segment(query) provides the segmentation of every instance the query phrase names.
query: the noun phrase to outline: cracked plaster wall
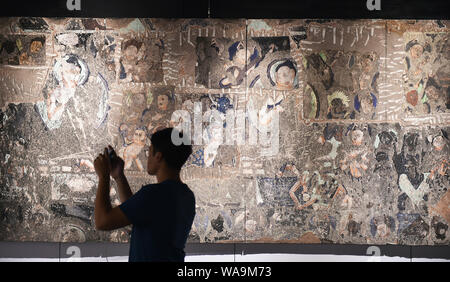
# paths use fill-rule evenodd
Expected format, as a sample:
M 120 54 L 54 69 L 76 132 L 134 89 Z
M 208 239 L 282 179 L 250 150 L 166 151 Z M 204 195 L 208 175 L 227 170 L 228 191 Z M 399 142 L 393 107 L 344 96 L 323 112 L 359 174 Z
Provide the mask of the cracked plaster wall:
M 194 107 L 201 105 L 202 113 L 212 110 L 224 116 L 241 111 L 248 114 L 216 129 L 207 117 L 203 122 L 203 131 L 194 131 L 193 139 L 204 140 L 203 145 L 193 145 L 194 152 L 182 171 L 182 178 L 196 194 L 197 211 L 189 242 L 268 242 L 433 245 L 448 245 L 450 236 L 449 185 L 450 55 L 448 21 L 382 20 L 328 20 L 116 19 L 46 18 L 2 18 L 0 26 L 0 241 L 62 241 L 66 242 L 103 241 L 128 242 L 130 227 L 111 232 L 95 232 L 93 221 L 93 210 L 97 181 L 92 161 L 106 144 L 113 144 L 126 162 L 126 174 L 134 191 L 156 178 L 147 175 L 145 148 L 149 143 L 149 136 L 159 128 L 171 125 L 172 112 L 183 109 L 195 120 Z M 280 143 L 278 148 L 249 140 L 251 134 L 263 130 L 261 124 L 272 121 L 275 113 L 279 113 L 279 130 L 273 141 Z M 215 143 L 215 131 L 233 127 L 244 130 L 243 143 L 228 145 Z M 114 205 L 119 204 L 114 182 L 111 197 Z

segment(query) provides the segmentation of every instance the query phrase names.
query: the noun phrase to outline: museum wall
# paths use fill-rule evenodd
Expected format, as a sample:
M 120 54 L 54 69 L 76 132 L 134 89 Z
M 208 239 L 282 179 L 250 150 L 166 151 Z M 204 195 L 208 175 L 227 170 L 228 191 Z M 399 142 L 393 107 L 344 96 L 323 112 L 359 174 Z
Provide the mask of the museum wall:
M 109 18 L 1 18 L 0 27 L 0 241 L 82 242 L 91 241 L 129 242 L 130 227 L 108 232 L 95 231 L 93 217 L 97 181 L 92 160 L 110 143 L 125 161 L 126 173 L 133 191 L 157 180 L 146 173 L 146 157 L 151 135 L 160 128 L 177 125 L 190 133 L 194 151 L 182 170 L 182 179 L 195 192 L 196 214 L 188 242 L 228 243 L 232 242 L 432 245 L 448 245 L 450 241 L 449 178 L 450 74 L 449 21 L 415 20 L 201 19 Z M 116 184 L 112 181 L 111 198 L 114 205 L 120 205 Z

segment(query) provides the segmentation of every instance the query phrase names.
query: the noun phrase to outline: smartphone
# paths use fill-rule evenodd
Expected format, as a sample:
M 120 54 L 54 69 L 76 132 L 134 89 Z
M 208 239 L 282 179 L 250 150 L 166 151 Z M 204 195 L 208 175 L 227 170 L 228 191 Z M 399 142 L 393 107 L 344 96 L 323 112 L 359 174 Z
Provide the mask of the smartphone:
M 108 148 L 108 155 L 111 160 L 113 159 L 114 155 L 114 150 L 109 147 Z

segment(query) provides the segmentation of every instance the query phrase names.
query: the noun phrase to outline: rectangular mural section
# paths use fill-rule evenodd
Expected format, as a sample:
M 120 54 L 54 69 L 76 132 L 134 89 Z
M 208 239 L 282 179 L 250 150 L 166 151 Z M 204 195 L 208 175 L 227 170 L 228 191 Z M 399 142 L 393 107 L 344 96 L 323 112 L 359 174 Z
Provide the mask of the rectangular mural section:
M 131 227 L 109 232 L 96 232 L 93 221 L 94 201 L 98 182 L 92 161 L 107 144 L 112 144 L 125 162 L 126 173 L 133 191 L 157 179 L 145 172 L 150 135 L 162 128 L 175 125 L 190 131 L 193 152 L 182 170 L 182 178 L 196 195 L 196 215 L 188 241 L 221 243 L 236 242 L 431 245 L 448 245 L 450 241 L 450 178 L 449 164 L 450 148 L 449 21 L 379 20 L 238 19 L 150 19 L 2 18 L 0 26 L 0 241 L 82 242 L 89 241 L 129 242 Z M 116 184 L 112 181 L 111 198 L 114 205 L 120 205 Z

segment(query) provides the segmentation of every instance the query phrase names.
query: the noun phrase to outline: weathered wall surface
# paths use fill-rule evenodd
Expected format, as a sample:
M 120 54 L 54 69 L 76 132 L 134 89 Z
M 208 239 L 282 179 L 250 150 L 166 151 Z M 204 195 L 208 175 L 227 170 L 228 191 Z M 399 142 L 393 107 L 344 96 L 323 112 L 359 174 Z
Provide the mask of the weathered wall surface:
M 177 124 L 172 118 L 173 111 L 184 110 L 197 126 L 193 131 L 194 152 L 182 171 L 182 177 L 196 194 L 197 213 L 189 240 L 193 242 L 272 242 L 430 245 L 449 244 L 450 203 L 449 180 L 450 76 L 449 21 L 332 20 L 97 19 L 5 18 L 0 20 L 0 241 L 129 241 L 129 227 L 109 233 L 94 231 L 93 210 L 97 181 L 92 162 L 105 145 L 112 144 L 126 161 L 126 173 L 134 191 L 156 179 L 146 174 L 146 149 L 151 134 L 159 128 Z M 222 144 L 217 137 L 231 129 L 241 142 Z M 280 129 L 269 133 L 270 143 L 255 137 L 277 121 Z M 237 116 L 215 127 L 210 116 L 211 110 L 223 117 Z M 115 205 L 119 204 L 114 182 L 110 194 Z

